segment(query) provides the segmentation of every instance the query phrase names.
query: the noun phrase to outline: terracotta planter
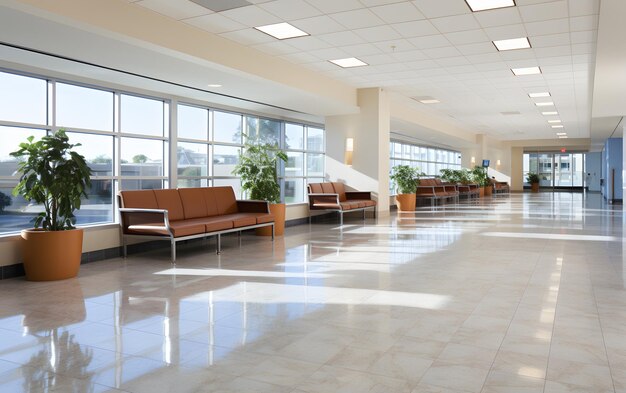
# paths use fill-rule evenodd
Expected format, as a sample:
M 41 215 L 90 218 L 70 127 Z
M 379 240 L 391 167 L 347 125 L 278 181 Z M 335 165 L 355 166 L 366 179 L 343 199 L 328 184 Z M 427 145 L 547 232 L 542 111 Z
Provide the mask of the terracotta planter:
M 415 211 L 416 205 L 416 194 L 400 194 L 396 195 L 396 200 L 399 212 L 400 211 Z
M 482 187 L 484 188 L 484 196 L 491 196 L 493 192 L 493 187 L 491 185 L 489 186 Z
M 482 198 L 485 196 L 485 187 L 478 187 L 479 193 L 479 197 Z
M 44 231 L 40 229 L 28 229 L 21 232 L 22 242 L 22 253 L 24 266 L 27 280 L 34 281 L 49 281 L 66 279 L 76 277 L 79 271 L 82 251 L 83 233 L 83 229 L 76 229 L 64 231 Z
M 286 204 L 270 204 L 270 212 L 274 215 L 275 219 L 275 225 L 274 230 L 275 236 L 283 236 L 284 234 L 286 208 Z M 257 228 L 256 233 L 257 236 L 271 236 L 272 232 L 270 226 L 267 227 Z
M 537 193 L 539 190 L 539 183 L 531 183 L 531 188 L 532 192 Z

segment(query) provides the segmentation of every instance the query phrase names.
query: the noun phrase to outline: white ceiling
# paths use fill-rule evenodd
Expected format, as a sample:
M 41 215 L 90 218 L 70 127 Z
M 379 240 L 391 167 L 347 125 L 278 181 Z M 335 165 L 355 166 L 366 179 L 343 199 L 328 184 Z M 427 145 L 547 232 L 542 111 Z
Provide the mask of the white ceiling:
M 251 5 L 216 13 L 188 0 L 141 0 L 134 3 L 185 23 L 305 67 L 355 87 L 384 87 L 397 99 L 402 99 L 417 110 L 437 116 L 471 130 L 505 140 L 554 139 L 555 133 L 533 102 L 546 99 L 529 99 L 527 92 L 550 91 L 566 131 L 571 138 L 589 138 L 591 125 L 591 98 L 598 26 L 599 0 L 516 0 L 516 7 L 472 13 L 464 0 L 417 0 L 413 1 L 379 0 L 248 0 Z M 310 36 L 279 41 L 252 28 L 285 21 L 307 32 Z M 499 53 L 490 41 L 522 37 L 529 37 L 532 48 Z M 370 66 L 343 70 L 327 60 L 353 56 L 367 62 Z M 541 66 L 542 75 L 517 77 L 510 72 L 511 67 Z M 416 96 L 431 96 L 441 100 L 440 104 L 427 106 L 410 99 Z M 501 112 L 517 112 L 521 114 L 505 115 Z

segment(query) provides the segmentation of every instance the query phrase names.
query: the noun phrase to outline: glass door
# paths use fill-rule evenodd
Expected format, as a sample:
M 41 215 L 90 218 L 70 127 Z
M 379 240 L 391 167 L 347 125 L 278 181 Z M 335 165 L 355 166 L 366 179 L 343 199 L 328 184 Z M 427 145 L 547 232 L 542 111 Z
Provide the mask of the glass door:
M 553 177 L 553 154 L 538 154 L 538 172 L 540 180 L 539 187 L 553 187 L 552 181 Z

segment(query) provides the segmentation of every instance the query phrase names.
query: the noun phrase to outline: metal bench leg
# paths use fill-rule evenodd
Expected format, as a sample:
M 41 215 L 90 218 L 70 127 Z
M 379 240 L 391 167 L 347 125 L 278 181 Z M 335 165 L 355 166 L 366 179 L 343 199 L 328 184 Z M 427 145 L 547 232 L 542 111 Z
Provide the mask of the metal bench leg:
M 171 261 L 172 265 L 175 265 L 176 263 L 176 242 L 172 237 L 171 242 Z
M 221 235 L 219 234 L 217 234 L 217 247 L 216 252 L 218 255 L 221 254 Z
M 272 241 L 274 241 L 275 235 L 275 224 L 273 223 L 271 227 L 272 227 Z
M 362 212 L 363 214 L 363 219 L 365 222 L 366 216 L 366 211 L 364 208 Z
M 341 211 L 339 211 L 340 219 L 340 226 L 343 226 L 343 212 Z

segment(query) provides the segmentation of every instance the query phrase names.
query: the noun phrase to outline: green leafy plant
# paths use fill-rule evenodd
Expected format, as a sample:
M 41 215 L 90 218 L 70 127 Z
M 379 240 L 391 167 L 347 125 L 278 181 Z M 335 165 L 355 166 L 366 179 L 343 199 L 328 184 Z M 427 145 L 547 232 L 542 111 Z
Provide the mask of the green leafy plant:
M 263 200 L 273 203 L 280 203 L 280 188 L 277 175 L 277 166 L 280 160 L 286 162 L 288 158 L 287 154 L 279 148 L 277 144 L 263 143 L 259 143 L 255 140 L 248 139 L 246 135 L 246 141 L 238 163 L 232 173 L 239 176 L 242 182 L 242 188 L 249 192 L 250 199 L 257 200 Z
M 12 204 L 12 200 L 10 196 L 7 195 L 2 192 L 0 192 L 0 213 L 2 213 L 6 207 L 10 206 Z
M 73 229 L 76 220 L 73 212 L 81 207 L 81 197 L 88 197 L 86 191 L 91 185 L 90 177 L 91 171 L 83 156 L 71 150 L 81 144 L 71 144 L 64 130 L 59 130 L 55 134 L 46 136 L 35 142 L 33 136 L 28 137 L 27 142 L 19 144 L 19 150 L 12 152 L 11 156 L 18 158 L 19 162 L 17 171 L 20 175 L 19 183 L 13 190 L 13 195 L 20 195 L 28 201 L 43 204 L 45 211 L 37 215 L 34 220 L 35 229 L 41 227 L 47 231 L 57 231 Z
M 482 187 L 485 187 L 489 185 L 490 181 L 485 168 L 479 166 L 475 166 L 470 172 L 470 176 L 472 181 Z
M 416 193 L 416 188 L 419 183 L 419 178 L 423 175 L 418 168 L 414 168 L 406 165 L 400 165 L 392 167 L 392 173 L 390 176 L 390 178 L 396 185 L 397 190 L 399 194 L 411 194 Z
M 528 183 L 532 184 L 535 183 L 539 183 L 540 181 L 539 175 L 537 173 L 529 172 L 527 175 L 526 179 Z

